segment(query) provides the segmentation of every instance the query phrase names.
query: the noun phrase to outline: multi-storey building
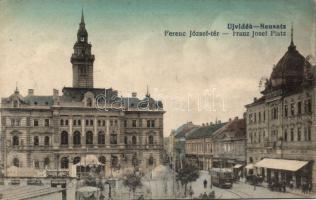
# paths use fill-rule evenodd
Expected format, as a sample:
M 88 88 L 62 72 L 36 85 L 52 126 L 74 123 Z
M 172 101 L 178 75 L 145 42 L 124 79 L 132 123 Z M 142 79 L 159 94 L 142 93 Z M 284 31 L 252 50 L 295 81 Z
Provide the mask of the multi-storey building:
M 134 92 L 131 97 L 118 97 L 117 90 L 93 87 L 93 65 L 95 58 L 91 51 L 91 45 L 88 41 L 88 33 L 85 27 L 83 12 L 71 60 L 73 73 L 73 87 L 63 87 L 61 96 L 55 88 L 52 96 L 40 96 L 35 94 L 31 88 L 26 96 L 22 96 L 17 88 L 11 96 L 2 99 L 1 115 L 3 144 L 6 145 L 2 153 L 5 175 L 8 176 L 8 169 L 13 166 L 19 169 L 31 168 L 51 172 L 58 171 L 49 175 L 55 176 L 60 171 L 64 171 L 66 175 L 78 166 L 96 164 L 100 166 L 105 176 L 118 175 L 123 173 L 127 170 L 144 170 L 157 165 L 161 162 L 161 154 L 163 150 L 163 110 L 162 103 L 151 98 L 149 94 L 140 100 Z
M 186 138 L 185 144 L 186 152 L 186 157 L 189 161 L 193 163 L 198 164 L 198 167 L 202 170 L 208 170 L 212 168 L 213 164 L 214 143 L 213 138 L 212 136 L 222 129 L 225 125 L 226 123 L 217 122 L 214 124 L 204 124 L 200 127 L 192 131 Z
M 316 156 L 316 135 L 315 124 L 316 114 L 315 110 L 316 100 L 316 93 L 314 67 L 310 63 L 308 57 L 304 58 L 295 47 L 293 40 L 293 29 L 292 31 L 291 42 L 286 53 L 273 68 L 270 78 L 266 80 L 265 87 L 260 98 L 255 98 L 251 104 L 246 105 L 247 127 L 247 162 L 255 167 L 254 172 L 262 175 L 269 182 L 276 180 L 280 181 L 286 180 L 287 183 L 293 181 L 297 187 L 301 186 L 303 182 L 312 182 L 314 191 L 316 188 L 316 167 L 314 163 Z
M 246 126 L 244 118 L 239 120 L 237 116 L 235 119 L 230 119 L 227 125 L 220 131 L 213 135 L 214 146 L 213 159 L 213 166 L 216 167 L 231 168 L 235 167 L 235 169 L 241 169 L 246 163 Z

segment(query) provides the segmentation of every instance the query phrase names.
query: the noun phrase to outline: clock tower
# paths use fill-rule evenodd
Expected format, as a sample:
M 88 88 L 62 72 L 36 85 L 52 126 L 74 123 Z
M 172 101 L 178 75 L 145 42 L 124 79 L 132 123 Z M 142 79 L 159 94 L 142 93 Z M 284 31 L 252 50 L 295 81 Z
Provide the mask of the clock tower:
M 77 33 L 77 40 L 73 47 L 74 51 L 74 52 L 71 57 L 71 61 L 73 70 L 73 87 L 78 88 L 93 88 L 93 67 L 94 59 L 95 59 L 93 54 L 91 54 L 91 46 L 92 46 L 88 41 L 88 33 L 85 27 L 84 16 L 83 11 L 82 9 L 81 21 L 79 25 L 79 29 Z

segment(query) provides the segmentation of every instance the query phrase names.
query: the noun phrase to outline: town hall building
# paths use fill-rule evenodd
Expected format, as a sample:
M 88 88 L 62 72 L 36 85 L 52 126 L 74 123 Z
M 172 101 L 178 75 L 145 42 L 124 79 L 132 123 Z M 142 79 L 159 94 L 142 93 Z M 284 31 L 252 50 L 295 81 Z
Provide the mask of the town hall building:
M 64 87 L 60 92 L 54 88 L 52 95 L 44 96 L 36 95 L 33 89 L 28 89 L 28 94 L 24 96 L 17 88 L 11 96 L 2 99 L 1 111 L 2 135 L 2 164 L 5 177 L 21 176 L 29 172 L 28 176 L 83 176 L 93 169 L 104 177 L 112 177 L 119 176 L 130 171 L 140 171 L 144 172 L 160 164 L 163 150 L 163 116 L 164 112 L 162 102 L 154 100 L 147 91 L 145 98 L 138 98 L 136 92 L 129 97 L 121 97 L 116 90 L 109 88 L 94 88 L 94 64 L 95 57 L 92 53 L 91 45 L 88 41 L 88 33 L 85 24 L 83 12 L 77 35 L 77 40 L 74 45 L 71 60 L 73 76 L 73 87 Z

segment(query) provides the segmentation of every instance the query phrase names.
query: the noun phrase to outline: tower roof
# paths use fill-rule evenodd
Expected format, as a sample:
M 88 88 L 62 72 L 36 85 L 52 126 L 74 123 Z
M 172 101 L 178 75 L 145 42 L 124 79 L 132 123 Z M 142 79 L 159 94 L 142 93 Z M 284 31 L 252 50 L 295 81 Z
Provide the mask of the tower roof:
M 286 87 L 286 88 L 298 86 L 303 82 L 304 76 L 304 69 L 305 59 L 296 48 L 296 47 L 293 41 L 293 26 L 291 29 L 291 41 L 287 51 L 282 58 L 281 58 L 273 69 L 270 79 L 271 80 L 272 88 Z

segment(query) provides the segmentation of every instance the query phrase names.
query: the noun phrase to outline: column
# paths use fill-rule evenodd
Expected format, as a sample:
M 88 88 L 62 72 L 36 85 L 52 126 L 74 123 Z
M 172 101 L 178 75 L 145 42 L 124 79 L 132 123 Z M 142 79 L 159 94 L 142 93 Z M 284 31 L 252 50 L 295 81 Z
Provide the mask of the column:
M 68 137 L 69 144 L 69 148 L 73 148 L 73 116 L 70 116 L 69 119 L 69 136 L 68 134 L 69 138 Z
M 85 141 L 86 143 L 85 138 L 85 116 L 82 116 L 81 123 L 81 147 L 84 148 L 86 147 L 86 144 Z
M 98 137 L 97 128 L 97 118 L 98 117 L 94 116 L 94 124 L 93 139 L 93 144 L 96 149 L 97 147 L 98 142 L 98 138 L 97 135 Z

